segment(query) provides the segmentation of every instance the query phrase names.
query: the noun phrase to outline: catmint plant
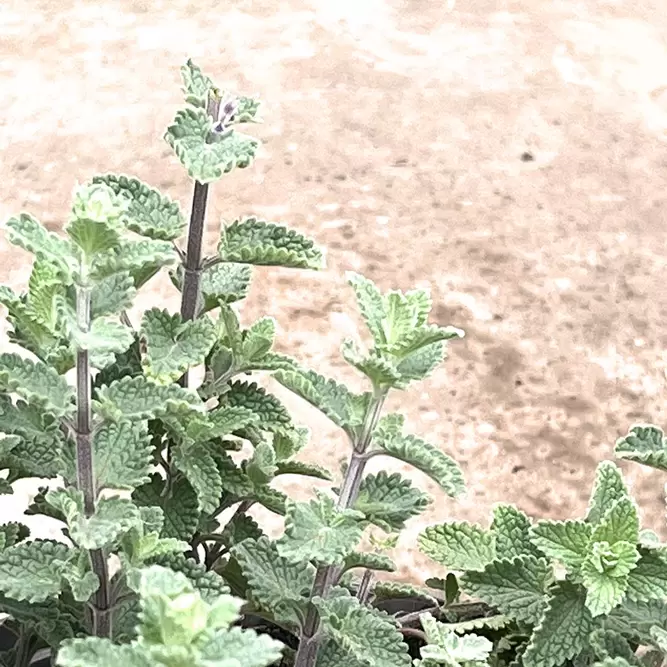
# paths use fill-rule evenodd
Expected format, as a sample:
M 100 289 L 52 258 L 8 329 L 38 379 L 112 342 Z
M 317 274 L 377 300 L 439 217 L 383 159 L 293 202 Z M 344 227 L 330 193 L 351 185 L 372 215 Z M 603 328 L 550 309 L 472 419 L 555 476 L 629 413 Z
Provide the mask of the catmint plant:
M 384 554 L 358 550 L 366 528 L 373 525 L 394 533 L 403 529 L 406 520 L 422 512 L 430 498 L 400 474 L 364 474 L 368 461 L 377 456 L 389 456 L 409 464 L 431 477 L 452 497 L 463 491 L 463 476 L 457 464 L 436 446 L 405 432 L 403 416 L 397 413 L 382 414 L 387 394 L 428 376 L 444 358 L 446 341 L 463 336 L 463 332 L 453 327 L 441 327 L 427 323 L 432 304 L 428 290 L 380 292 L 374 283 L 358 274 L 349 274 L 349 281 L 373 342 L 369 350 L 364 352 L 353 340 L 345 340 L 342 347 L 343 358 L 366 377 L 370 389 L 360 394 L 313 371 L 297 368 L 277 370 L 272 377 L 321 411 L 347 434 L 351 451 L 340 486 L 330 492 L 316 492 L 314 499 L 304 502 L 286 501 L 285 534 L 274 542 L 265 537 L 245 540 L 231 550 L 248 584 L 247 593 L 259 608 L 300 636 L 294 666 L 365 665 L 369 667 L 397 667 L 411 664 L 407 648 L 395 620 L 367 604 L 382 595 L 383 585 L 373 586 L 373 571 L 393 571 L 393 563 Z M 358 586 L 351 585 L 346 574 L 357 567 L 364 572 Z M 389 585 L 383 588 L 396 594 L 398 589 Z
M 276 324 L 269 316 L 242 328 L 235 306 L 249 291 L 252 264 L 317 269 L 323 266 L 323 254 L 312 241 L 286 227 L 249 216 L 225 225 L 215 255 L 202 256 L 209 185 L 231 171 L 251 165 L 260 142 L 238 130 L 239 125 L 258 122 L 258 101 L 220 91 L 190 60 L 182 69 L 187 106 L 177 112 L 165 138 L 195 184 L 185 251 L 176 243 L 188 226 L 179 204 L 142 181 L 125 175 L 103 174 L 77 188 L 64 236 L 51 232 L 25 212 L 7 222 L 7 239 L 35 256 L 27 291 L 21 295 L 3 286 L 0 293 L 17 351 L 0 354 L 0 465 L 6 472 L 0 483 L 0 493 L 12 493 L 12 484 L 23 477 L 53 480 L 39 491 L 25 514 L 47 516 L 63 524 L 61 540 L 33 539 L 23 523 L 0 524 L 0 610 L 10 617 L 4 626 L 17 634 L 17 645 L 0 658 L 1 664 L 25 667 L 34 656 L 50 652 L 61 665 L 105 665 L 120 657 L 139 665 L 264 666 L 276 660 L 275 644 L 262 644 L 234 632 L 217 632 L 235 621 L 239 606 L 224 597 L 231 588 L 215 570 L 235 543 L 263 533 L 246 512 L 257 502 L 282 515 L 288 499 L 270 484 L 280 474 L 294 474 L 328 478 L 328 472 L 293 459 L 308 440 L 307 430 L 295 425 L 282 404 L 256 383 L 237 376 L 297 367 L 290 358 L 272 351 Z M 138 290 L 165 268 L 183 297 L 179 314 L 154 306 L 135 325 L 128 315 Z M 189 387 L 188 370 L 203 365 L 205 378 L 199 387 Z M 236 508 L 229 523 L 222 525 L 218 518 L 227 508 Z M 90 634 L 96 641 L 65 644 L 65 640 Z M 252 454 L 240 461 L 238 452 L 246 442 Z M 178 625 L 192 621 L 191 635 Z
M 422 551 L 457 577 L 460 593 L 470 596 L 477 609 L 473 618 L 460 618 L 458 612 L 465 612 L 465 605 L 439 605 L 432 611 L 447 620 L 443 627 L 467 637 L 470 631 L 495 633 L 494 653 L 497 661 L 511 648 L 512 661 L 518 659 L 523 667 L 557 667 L 568 664 L 589 664 L 596 661 L 626 659 L 632 664 L 640 664 L 634 654 L 638 644 L 656 648 L 655 633 L 664 630 L 667 619 L 667 548 L 652 531 L 640 530 L 637 508 L 616 465 L 607 461 L 599 465 L 587 512 L 584 518 L 564 521 L 541 520 L 534 523 L 513 505 L 499 505 L 494 509 L 492 523 L 488 529 L 468 522 L 451 521 L 426 528 L 418 539 Z M 642 443 L 648 443 L 646 431 L 636 430 Z M 628 451 L 626 438 L 617 446 L 624 454 Z

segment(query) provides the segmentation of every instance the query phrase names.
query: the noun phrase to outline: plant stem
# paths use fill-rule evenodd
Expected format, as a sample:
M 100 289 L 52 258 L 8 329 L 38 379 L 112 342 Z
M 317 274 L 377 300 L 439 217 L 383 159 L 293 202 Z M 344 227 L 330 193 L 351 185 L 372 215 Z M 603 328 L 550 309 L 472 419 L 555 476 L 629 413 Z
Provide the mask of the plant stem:
M 87 518 L 94 514 L 97 494 L 94 473 L 93 448 L 91 429 L 91 380 L 89 354 L 88 349 L 78 349 L 77 354 L 77 410 L 76 433 L 77 475 L 78 490 L 83 494 L 84 512 Z M 93 629 L 96 637 L 111 637 L 111 617 L 109 613 L 109 583 L 106 556 L 102 549 L 90 550 L 91 567 L 101 583 L 95 595 L 93 610 Z M 84 332 L 88 332 L 91 318 L 91 296 L 90 287 L 78 285 L 76 303 L 78 327 Z
M 373 580 L 373 572 L 369 569 L 365 569 L 357 593 L 357 597 L 362 604 L 364 604 L 368 601 L 368 597 L 370 593 L 370 587 Z
M 368 409 L 358 437 L 352 440 L 353 449 L 339 495 L 338 509 L 348 509 L 355 503 L 363 479 L 363 475 L 367 460 L 364 454 L 371 441 L 372 435 L 380 416 L 386 395 L 386 391 L 376 390 Z M 311 602 L 301 631 L 299 647 L 295 658 L 294 667 L 315 667 L 321 640 L 318 634 L 319 624 L 319 615 L 316 608 Z M 311 593 L 311 600 L 315 597 L 326 597 L 330 590 L 337 582 L 340 576 L 340 568 L 332 565 L 321 565 L 317 570 L 313 587 Z
M 30 660 L 30 646 L 32 638 L 32 633 L 24 627 L 20 633 L 16 643 L 16 649 L 15 667 L 28 667 Z
M 198 182 L 195 182 L 190 220 L 188 232 L 188 240 L 185 258 L 183 263 L 184 275 L 182 291 L 181 314 L 183 321 L 189 321 L 198 317 L 200 297 L 200 288 L 202 269 L 202 250 L 205 226 L 206 211 L 209 185 Z M 210 93 L 208 102 L 207 113 L 217 119 L 221 100 L 215 93 Z M 180 380 L 180 384 L 185 387 L 189 384 L 187 371 Z

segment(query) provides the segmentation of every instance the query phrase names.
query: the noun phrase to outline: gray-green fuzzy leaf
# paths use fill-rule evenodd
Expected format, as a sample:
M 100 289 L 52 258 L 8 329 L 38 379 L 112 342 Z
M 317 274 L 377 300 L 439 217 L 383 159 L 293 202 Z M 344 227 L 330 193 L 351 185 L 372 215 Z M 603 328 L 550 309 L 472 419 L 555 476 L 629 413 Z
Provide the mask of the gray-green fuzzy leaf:
M 491 530 L 495 537 L 497 553 L 503 558 L 510 559 L 520 556 L 531 555 L 538 558 L 544 555 L 531 541 L 530 536 L 531 523 L 528 516 L 512 505 L 503 504 L 495 507 L 493 511 L 493 521 L 491 525 Z
M 555 667 L 577 656 L 587 644 L 590 633 L 594 627 L 594 621 L 585 604 L 585 593 L 584 588 L 563 580 L 553 587 L 542 616 L 533 633 L 523 658 L 524 667 Z
M 404 478 L 398 473 L 389 474 L 381 470 L 377 475 L 371 474 L 366 476 L 362 482 L 354 508 L 365 515 L 366 519 L 388 532 L 402 530 L 405 526 L 405 522 L 412 517 L 419 515 L 432 501 L 430 497 L 412 485 L 411 481 Z
M 146 353 L 142 363 L 147 376 L 160 384 L 168 384 L 178 379 L 191 367 L 203 364 L 216 339 L 215 325 L 206 316 L 193 321 L 183 322 L 180 314 L 171 314 L 166 310 L 152 308 L 144 314 L 141 331 L 146 341 Z
M 496 560 L 490 563 L 481 572 L 470 571 L 462 576 L 461 585 L 468 593 L 496 608 L 503 614 L 516 620 L 535 624 L 539 619 L 543 610 L 546 589 L 551 580 L 551 569 L 548 561 L 529 555 L 524 555 L 505 560 Z
M 409 667 L 411 663 L 407 648 L 393 621 L 388 616 L 369 607 L 361 605 L 356 598 L 339 595 L 325 600 L 317 597 L 313 600 L 319 611 L 324 633 L 338 644 L 350 658 L 368 667 Z
M 103 386 L 98 390 L 96 399 L 93 403 L 98 413 L 111 420 L 118 421 L 122 419 L 131 420 L 152 419 L 168 413 L 176 413 L 183 414 L 194 410 L 203 411 L 203 404 L 195 392 L 183 388 L 177 385 L 158 386 L 142 376 L 136 377 L 124 377 L 108 386 Z
M 258 140 L 229 129 L 222 133 L 213 132 L 213 122 L 204 109 L 188 108 L 177 112 L 174 122 L 167 130 L 165 138 L 187 171 L 191 178 L 201 183 L 210 183 L 219 179 L 222 175 L 231 171 L 235 168 L 247 168 L 252 162 L 259 145 Z
M 132 499 L 140 506 L 153 506 L 160 507 L 163 511 L 165 519 L 160 536 L 164 538 L 173 538 L 188 541 L 192 538 L 198 526 L 200 515 L 197 496 L 192 487 L 186 479 L 181 479 L 174 483 L 171 494 L 163 496 L 164 482 L 158 474 L 153 474 L 149 483 L 136 488 L 132 495 Z
M 251 588 L 253 597 L 265 608 L 271 611 L 277 620 L 297 624 L 305 611 L 315 575 L 315 568 L 307 561 L 291 563 L 280 556 L 275 545 L 263 537 L 257 540 L 246 540 L 233 548 L 232 553 L 239 563 Z
M 64 583 L 63 574 L 69 566 L 74 552 L 64 544 L 50 540 L 35 540 L 30 542 L 22 542 L 5 550 L 0 553 L 0 591 L 19 601 L 40 602 L 56 596 L 62 591 Z
M 363 514 L 354 510 L 337 508 L 332 498 L 319 492 L 317 498 L 306 503 L 288 501 L 285 522 L 285 533 L 276 545 L 281 556 L 293 562 L 314 560 L 327 565 L 341 564 L 348 555 L 352 553 L 361 539 L 365 525 Z
M 635 461 L 667 472 L 667 443 L 663 429 L 653 425 L 641 424 L 632 427 L 627 435 L 617 440 L 614 453 L 620 458 Z
M 296 231 L 280 225 L 250 217 L 235 221 L 224 229 L 217 249 L 223 261 L 259 265 L 275 265 L 292 268 L 319 269 L 324 268 L 324 258 L 320 249 L 315 246 L 314 242 Z
M 170 241 L 180 237 L 186 227 L 186 221 L 178 205 L 163 194 L 137 179 L 123 175 L 108 174 L 93 177 L 93 183 L 103 183 L 112 189 L 114 193 L 120 196 L 128 202 L 126 225 L 130 230 L 153 239 Z
M 96 481 L 98 489 L 111 488 L 131 490 L 149 481 L 149 469 L 152 464 L 153 448 L 146 423 L 142 421 L 132 422 L 121 421 L 116 423 L 110 422 L 105 423 L 95 432 L 93 440 L 94 461 Z
M 488 564 L 496 558 L 495 540 L 493 534 L 477 525 L 465 522 L 450 522 L 439 525 L 427 527 L 419 537 L 419 546 L 421 551 L 436 562 L 450 569 L 466 571 L 475 570 L 484 570 Z
M 431 478 L 450 496 L 456 497 L 462 494 L 465 488 L 462 471 L 454 460 L 439 449 L 415 436 L 411 435 L 402 435 L 403 417 L 400 415 L 390 414 L 381 419 L 373 435 L 373 444 L 388 455 L 410 464 Z
M 339 427 L 348 429 L 358 426 L 362 423 L 364 411 L 364 405 L 367 400 L 367 396 L 356 395 L 349 391 L 345 386 L 311 371 L 297 369 L 284 371 L 279 369 L 273 376 L 278 382 L 308 402 L 323 413 Z
M 0 357 L 0 388 L 19 395 L 31 404 L 39 404 L 46 410 L 57 416 L 64 416 L 70 414 L 74 411 L 74 389 L 56 371 L 43 363 L 31 361 L 14 353 L 2 353 Z

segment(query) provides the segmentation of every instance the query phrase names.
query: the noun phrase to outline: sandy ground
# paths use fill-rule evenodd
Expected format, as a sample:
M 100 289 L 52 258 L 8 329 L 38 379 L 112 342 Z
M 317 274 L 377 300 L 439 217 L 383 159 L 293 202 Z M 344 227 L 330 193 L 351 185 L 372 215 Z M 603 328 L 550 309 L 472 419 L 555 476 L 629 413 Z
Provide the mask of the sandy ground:
M 190 55 L 225 86 L 263 97 L 265 124 L 257 129 L 264 146 L 254 168 L 231 175 L 214 188 L 208 241 L 212 247 L 221 219 L 251 213 L 301 228 L 328 249 L 329 269 L 319 274 L 260 269 L 242 317 L 247 322 L 265 313 L 278 318 L 282 348 L 320 371 L 362 386 L 337 353 L 342 338 L 357 334 L 359 323 L 343 273 L 361 271 L 385 289 L 430 285 L 435 302 L 434 319 L 466 329 L 467 339 L 452 346 L 448 364 L 425 383 L 392 399 L 391 407 L 406 412 L 409 428 L 454 455 L 464 467 L 470 491 L 462 501 L 447 500 L 428 482 L 437 502 L 421 522 L 413 522 L 402 543 L 400 577 L 421 579 L 426 560 L 415 556 L 415 538 L 421 526 L 450 516 L 485 521 L 493 502 L 510 501 L 536 516 L 562 518 L 584 510 L 597 462 L 611 455 L 615 439 L 637 420 L 664 423 L 667 316 L 664 207 L 667 188 L 667 16 L 660 0 L 420 0 L 146 1 L 2 0 L 0 10 L 0 220 L 27 209 L 55 230 L 65 220 L 73 185 L 106 170 L 130 173 L 163 189 L 187 206 L 192 186 L 160 137 L 180 102 L 178 68 Z M 345 453 L 345 442 L 333 427 L 293 397 L 284 400 L 315 433 L 307 458 L 336 465 Z M 663 529 L 663 476 L 626 465 L 649 525 Z M 28 276 L 27 256 L 0 240 L 0 282 L 21 286 Z M 168 283 L 155 284 L 138 305 L 177 303 Z M 5 516 L 16 516 L 33 484 L 26 484 L 2 505 Z M 309 489 L 292 485 L 289 491 L 303 495 Z

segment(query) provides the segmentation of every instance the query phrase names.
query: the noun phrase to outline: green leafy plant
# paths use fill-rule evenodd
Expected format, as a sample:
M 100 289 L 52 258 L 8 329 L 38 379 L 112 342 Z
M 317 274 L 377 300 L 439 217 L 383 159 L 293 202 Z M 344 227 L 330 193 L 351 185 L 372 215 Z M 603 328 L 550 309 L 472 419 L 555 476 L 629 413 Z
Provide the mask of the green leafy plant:
M 282 644 L 264 635 L 259 635 L 253 631 L 230 626 L 237 619 L 243 602 L 229 595 L 218 595 L 208 601 L 184 574 L 156 565 L 142 569 L 138 587 L 140 607 L 137 635 L 129 644 L 116 644 L 107 638 L 94 637 L 71 639 L 64 642 L 59 652 L 57 664 L 63 667 L 103 667 L 114 664 L 126 664 L 138 667 L 150 667 L 157 665 L 248 667 L 265 667 L 276 662 L 281 656 Z
M 258 645 L 226 629 L 239 610 L 226 599 L 219 609 L 214 600 L 230 589 L 215 567 L 233 545 L 262 531 L 246 512 L 257 502 L 280 514 L 286 513 L 286 497 L 270 485 L 278 475 L 291 474 L 328 478 L 328 472 L 293 459 L 307 442 L 308 432 L 295 424 L 281 403 L 258 384 L 238 376 L 297 367 L 290 358 L 273 351 L 276 322 L 267 316 L 243 329 L 234 304 L 247 296 L 254 264 L 314 269 L 323 267 L 323 254 L 310 239 L 281 225 L 246 216 L 225 226 L 215 255 L 202 255 L 209 184 L 235 169 L 249 167 L 260 143 L 237 128 L 259 121 L 257 100 L 221 92 L 190 60 L 182 69 L 187 106 L 178 112 L 164 137 L 195 183 L 189 226 L 178 203 L 136 178 L 112 174 L 100 175 L 75 190 L 71 214 L 62 236 L 49 231 L 26 212 L 6 223 L 8 241 L 33 254 L 34 262 L 26 293 L 0 288 L 16 351 L 0 354 L 0 464 L 6 473 L 0 482 L 0 493 L 12 493 L 12 484 L 23 477 L 54 480 L 38 492 L 26 515 L 42 514 L 63 523 L 62 540 L 31 539 L 27 527 L 16 522 L 0 525 L 0 610 L 10 617 L 4 626 L 18 636 L 16 647 L 0 658 L 2 664 L 23 667 L 39 652 L 55 652 L 67 638 L 91 635 L 97 640 L 71 644 L 58 653 L 58 664 L 107 664 L 121 654 L 134 664 L 265 665 L 276 657 L 275 649 L 253 653 Z M 165 267 L 182 296 L 180 314 L 152 307 L 135 328 L 128 313 L 138 290 Z M 179 605 L 190 599 L 202 635 L 180 636 L 172 646 L 166 632 L 190 613 Z M 189 370 L 204 367 L 204 381 L 191 389 Z M 232 519 L 221 526 L 219 515 L 236 506 Z M 188 228 L 185 251 L 175 242 Z M 238 460 L 243 445 L 250 447 L 248 458 Z M 157 565 L 171 569 L 172 575 L 153 569 Z M 77 382 L 72 386 L 66 376 L 71 370 Z M 204 614 L 204 603 L 215 606 Z
M 439 605 L 436 612 L 447 620 L 444 627 L 466 636 L 473 630 L 487 632 L 495 641 L 493 658 L 497 662 L 519 662 L 525 667 L 556 667 L 566 664 L 632 657 L 632 664 L 636 664 L 635 651 L 638 644 L 655 645 L 653 625 L 662 629 L 667 621 L 667 547 L 650 531 L 640 531 L 637 508 L 628 491 L 618 468 L 610 461 L 599 465 L 587 513 L 583 519 L 560 521 L 539 520 L 535 523 L 511 504 L 496 506 L 490 528 L 464 522 L 451 521 L 425 529 L 419 539 L 421 550 L 457 577 L 461 592 L 471 597 L 470 605 L 478 605 L 473 618 L 459 619 L 455 606 Z
M 298 367 L 277 370 L 272 377 L 330 418 L 348 436 L 351 451 L 340 486 L 331 493 L 320 492 L 309 502 L 286 501 L 285 534 L 276 541 L 249 537 L 231 550 L 248 585 L 246 593 L 260 610 L 299 635 L 299 643 L 294 665 L 302 667 L 339 664 L 389 667 L 410 664 L 408 650 L 396 621 L 367 604 L 369 600 L 415 592 L 411 586 L 373 583 L 373 571 L 393 570 L 393 563 L 380 553 L 358 551 L 365 530 L 372 525 L 391 532 L 400 531 L 408 519 L 419 514 L 429 502 L 428 496 L 399 474 L 364 474 L 368 460 L 383 455 L 408 463 L 429 476 L 452 497 L 463 491 L 463 476 L 457 464 L 437 447 L 404 431 L 404 418 L 397 413 L 381 414 L 388 393 L 428 376 L 443 359 L 446 341 L 463 336 L 461 330 L 428 324 L 432 301 L 426 290 L 380 292 L 371 281 L 355 273 L 347 276 L 372 340 L 370 349 L 363 352 L 355 342 L 346 339 L 342 347 L 343 358 L 365 376 L 371 388 L 363 393 L 354 393 L 343 384 Z M 348 571 L 360 567 L 364 572 L 358 585 L 349 581 Z

